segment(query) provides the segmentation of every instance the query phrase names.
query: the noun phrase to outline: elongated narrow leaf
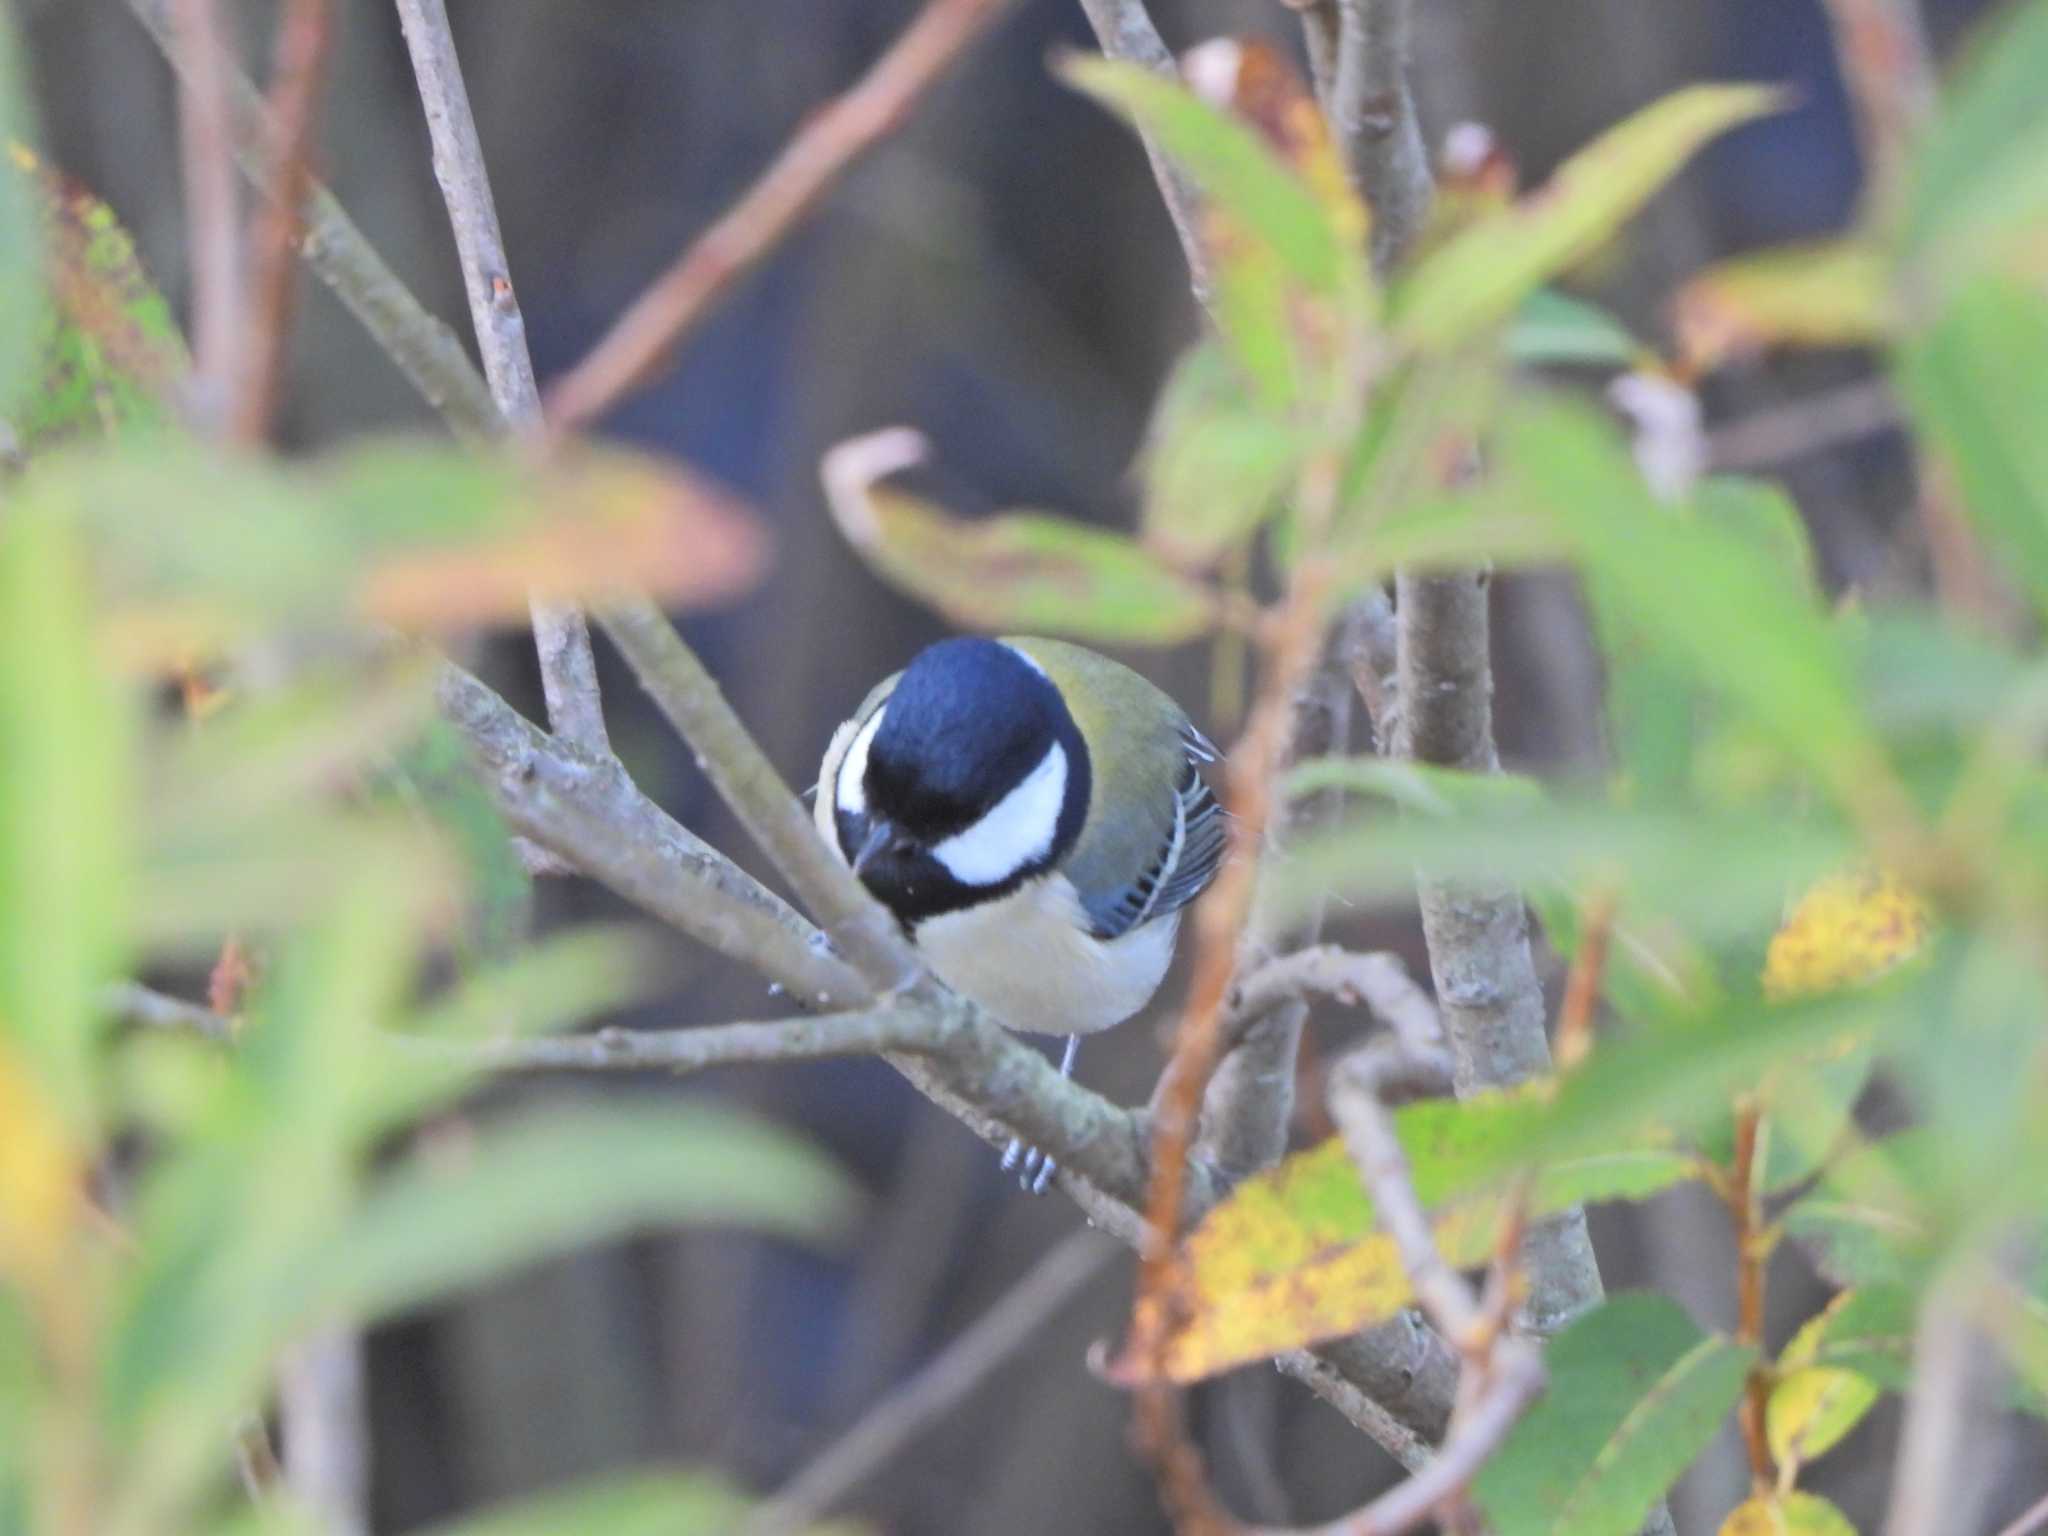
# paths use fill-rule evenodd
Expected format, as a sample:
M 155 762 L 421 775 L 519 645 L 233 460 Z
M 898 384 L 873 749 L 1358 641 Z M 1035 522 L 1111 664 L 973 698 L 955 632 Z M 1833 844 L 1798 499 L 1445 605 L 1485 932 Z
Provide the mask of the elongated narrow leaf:
M 2048 613 L 2048 435 L 2040 427 L 2048 417 L 2048 296 L 2010 280 L 1989 277 L 1965 284 L 1927 333 L 1903 349 L 1900 383 L 1915 415 L 1952 465 L 1968 511 L 2041 612 Z
M 1825 1454 L 1850 1433 L 1879 1401 L 1880 1387 L 1857 1371 L 1837 1366 L 1808 1365 L 1782 1370 L 1773 1384 L 1767 1403 L 1767 1434 L 1773 1457 L 1781 1465 L 1802 1466 Z
M 1168 1348 L 1168 1374 L 1174 1380 L 1191 1380 L 1383 1322 L 1413 1300 L 1408 1278 L 1393 1240 L 1377 1230 L 1371 1199 L 1341 1141 L 1331 1140 L 1242 1185 L 1191 1233 L 1175 1263 L 1182 1309 Z M 1441 1209 L 1435 1226 L 1440 1248 L 1454 1265 L 1480 1262 L 1496 1239 L 1500 1210 L 1498 1199 L 1473 1193 L 1495 1184 L 1516 1163 L 1500 1149 L 1526 1140 L 1526 1124 L 1546 1113 L 1538 1095 L 1523 1094 L 1417 1104 L 1398 1112 L 1399 1131 L 1423 1202 Z M 1534 1209 L 1544 1213 L 1588 1202 L 1643 1199 L 1697 1174 L 1699 1165 L 1652 1126 L 1625 1141 L 1544 1167 L 1533 1194 Z
M 827 455 L 824 477 L 835 520 L 851 545 L 879 574 L 964 627 L 1063 634 L 1118 644 L 1176 644 L 1206 631 L 1215 620 L 1215 601 L 1208 588 L 1172 569 L 1159 557 L 1122 535 L 1049 514 L 1017 512 L 971 521 L 957 519 L 936 506 L 876 482 L 922 457 L 922 441 L 910 432 L 890 431 L 842 444 Z
M 1423 261 L 1393 297 L 1393 328 L 1400 339 L 1416 349 L 1443 350 L 1504 320 L 1534 291 L 1599 248 L 1709 139 L 1780 106 L 1778 93 L 1756 86 L 1723 85 L 1686 88 L 1635 114 L 1566 161 L 1545 186 L 1505 209 L 1481 218 Z
M 427 1304 L 488 1276 L 545 1256 L 645 1229 L 687 1223 L 736 1223 L 814 1239 L 830 1235 L 849 1206 L 848 1186 L 818 1155 L 788 1135 L 752 1120 L 702 1106 L 613 1104 L 601 1109 L 555 1110 L 482 1131 L 468 1155 L 446 1167 L 429 1158 L 390 1176 L 320 1258 L 274 1304 L 364 1322 Z
M 1948 276 L 1986 270 L 2002 261 L 2018 242 L 2036 238 L 2048 224 L 2048 179 L 2040 171 L 2048 159 L 2048 95 L 2040 87 L 2048 72 L 2048 2 L 2019 0 L 1979 31 L 1933 126 L 1917 148 L 1905 221 L 1905 245 L 1915 265 Z
M 1547 1349 L 1548 1390 L 1476 1479 L 1474 1491 L 1498 1536 L 1632 1536 L 1650 1507 L 1707 1445 L 1738 1398 L 1755 1351 L 1702 1332 L 1676 1303 L 1658 1294 L 1618 1295 L 1567 1328 Z
M 93 1121 L 98 1075 L 94 1068 L 97 993 L 124 964 L 132 804 L 128 705 L 105 675 L 92 651 L 86 553 L 73 528 L 12 503 L 0 515 L 0 1032 L 71 1131 L 83 1132 Z
M 1768 729 L 1784 749 L 1810 768 L 1846 807 L 1885 805 L 1895 789 L 1881 748 L 1856 702 L 1846 650 L 1820 610 L 1745 531 L 1698 515 L 1682 516 L 1652 499 L 1613 429 L 1586 410 L 1548 402 L 1511 415 L 1500 436 L 1501 475 L 1515 493 L 1546 509 L 1576 535 L 1581 562 L 1648 640 L 1687 664 L 1700 681 Z
M 1329 296 L 1356 289 L 1365 272 L 1362 220 L 1347 228 L 1329 200 L 1336 188 L 1310 186 L 1246 122 L 1205 101 L 1187 87 L 1143 67 L 1091 54 L 1074 54 L 1062 62 L 1061 73 L 1071 83 L 1129 118 L 1151 135 L 1231 221 L 1278 256 L 1295 282 Z
M 1813 245 L 1763 251 L 1718 262 L 1687 281 L 1672 301 L 1681 354 L 1695 369 L 1710 369 L 1734 358 L 1783 346 L 1812 348 L 1872 346 L 1889 338 L 1898 324 L 1887 254 L 1866 239 L 1855 237 Z
M 1507 331 L 1506 346 L 1511 359 L 1524 365 L 1632 367 L 1647 354 L 1645 348 L 1619 319 L 1591 302 L 1546 287 L 1531 293 L 1521 305 Z

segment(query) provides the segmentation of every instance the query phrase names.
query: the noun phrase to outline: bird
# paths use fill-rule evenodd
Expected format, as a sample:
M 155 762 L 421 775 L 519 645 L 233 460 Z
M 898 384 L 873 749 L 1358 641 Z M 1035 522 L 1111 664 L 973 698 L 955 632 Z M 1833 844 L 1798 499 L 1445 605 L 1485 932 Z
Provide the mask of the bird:
M 1168 695 L 1127 667 L 1080 645 L 1046 638 L 969 636 L 939 640 L 875 687 L 833 734 L 821 764 L 813 814 L 822 836 L 893 916 L 934 974 L 1014 1031 L 1066 1036 L 1060 1074 L 1071 1076 L 1081 1036 L 1110 1028 L 1137 1013 L 1157 990 L 1171 959 L 1181 913 L 1216 877 L 1228 844 L 1226 815 L 1203 774 L 1220 753 Z M 1031 1193 L 1042 1193 L 1054 1171 L 1053 1161 L 1013 1140 L 1001 1161 Z

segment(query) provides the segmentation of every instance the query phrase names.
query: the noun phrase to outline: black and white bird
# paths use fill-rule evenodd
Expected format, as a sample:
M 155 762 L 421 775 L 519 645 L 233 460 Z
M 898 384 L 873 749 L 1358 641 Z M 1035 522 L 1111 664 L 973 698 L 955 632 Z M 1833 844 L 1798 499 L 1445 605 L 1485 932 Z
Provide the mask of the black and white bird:
M 1080 646 L 1039 638 L 952 638 L 925 649 L 901 672 L 881 682 L 834 734 L 821 766 L 815 813 L 821 833 L 900 922 L 937 976 L 1015 1030 L 1067 1035 L 1061 1070 L 1070 1074 L 1080 1035 L 1107 1029 L 1139 1011 L 1157 989 L 1172 955 L 1180 913 L 1215 877 L 1227 844 L 1226 820 L 1201 771 L 1218 753 L 1169 697 L 1130 669 Z M 1024 1160 L 1026 1187 L 1043 1190 L 1053 1166 L 1033 1149 Z M 1003 1162 L 1009 1168 L 1025 1150 L 1014 1142 Z

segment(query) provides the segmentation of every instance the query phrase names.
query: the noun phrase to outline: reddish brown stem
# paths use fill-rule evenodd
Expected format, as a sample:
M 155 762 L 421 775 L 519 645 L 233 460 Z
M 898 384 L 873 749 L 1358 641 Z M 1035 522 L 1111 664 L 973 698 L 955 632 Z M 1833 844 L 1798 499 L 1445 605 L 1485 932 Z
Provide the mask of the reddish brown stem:
M 934 0 L 857 84 L 816 114 L 754 185 L 636 301 L 589 354 L 547 392 L 549 428 L 559 436 L 587 425 L 653 378 L 683 338 L 738 278 L 751 270 L 860 158 L 899 126 L 960 53 L 1002 13 L 1008 0 Z
M 260 203 L 252 216 L 249 242 L 252 270 L 241 373 L 229 430 L 235 441 L 252 446 L 267 440 L 280 396 L 286 341 L 295 292 L 303 209 L 311 183 L 312 145 L 333 37 L 331 0 L 288 0 L 278 25 L 269 112 L 276 148 L 275 200 Z
M 1617 901 L 1612 891 L 1601 891 L 1589 898 L 1582 908 L 1580 940 L 1568 976 L 1560 1008 L 1555 1048 L 1558 1070 L 1566 1072 L 1583 1060 L 1592 1048 L 1594 1015 L 1604 979 Z
M 1736 1342 L 1761 1351 L 1763 1341 L 1768 1249 L 1757 1192 L 1759 1146 L 1763 1112 L 1753 1100 L 1745 1099 L 1737 1105 L 1734 1170 L 1725 1194 L 1733 1222 L 1737 1254 L 1738 1316 Z M 1769 1367 L 1760 1356 L 1749 1372 L 1739 1413 L 1741 1431 L 1751 1468 L 1754 1492 L 1765 1495 L 1775 1486 L 1776 1473 L 1768 1441 L 1766 1412 L 1771 1382 Z

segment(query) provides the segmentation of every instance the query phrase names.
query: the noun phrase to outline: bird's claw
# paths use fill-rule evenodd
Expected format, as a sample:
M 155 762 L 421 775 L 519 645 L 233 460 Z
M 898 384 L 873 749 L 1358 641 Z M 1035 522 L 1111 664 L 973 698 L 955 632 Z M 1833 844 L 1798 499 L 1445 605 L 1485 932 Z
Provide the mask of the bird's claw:
M 1057 1167 L 1056 1161 L 1034 1147 L 1027 1146 L 1018 1138 L 1013 1138 L 1005 1150 L 999 1165 L 1004 1173 L 1017 1169 L 1019 1187 L 1029 1193 L 1040 1196 L 1048 1188 Z

